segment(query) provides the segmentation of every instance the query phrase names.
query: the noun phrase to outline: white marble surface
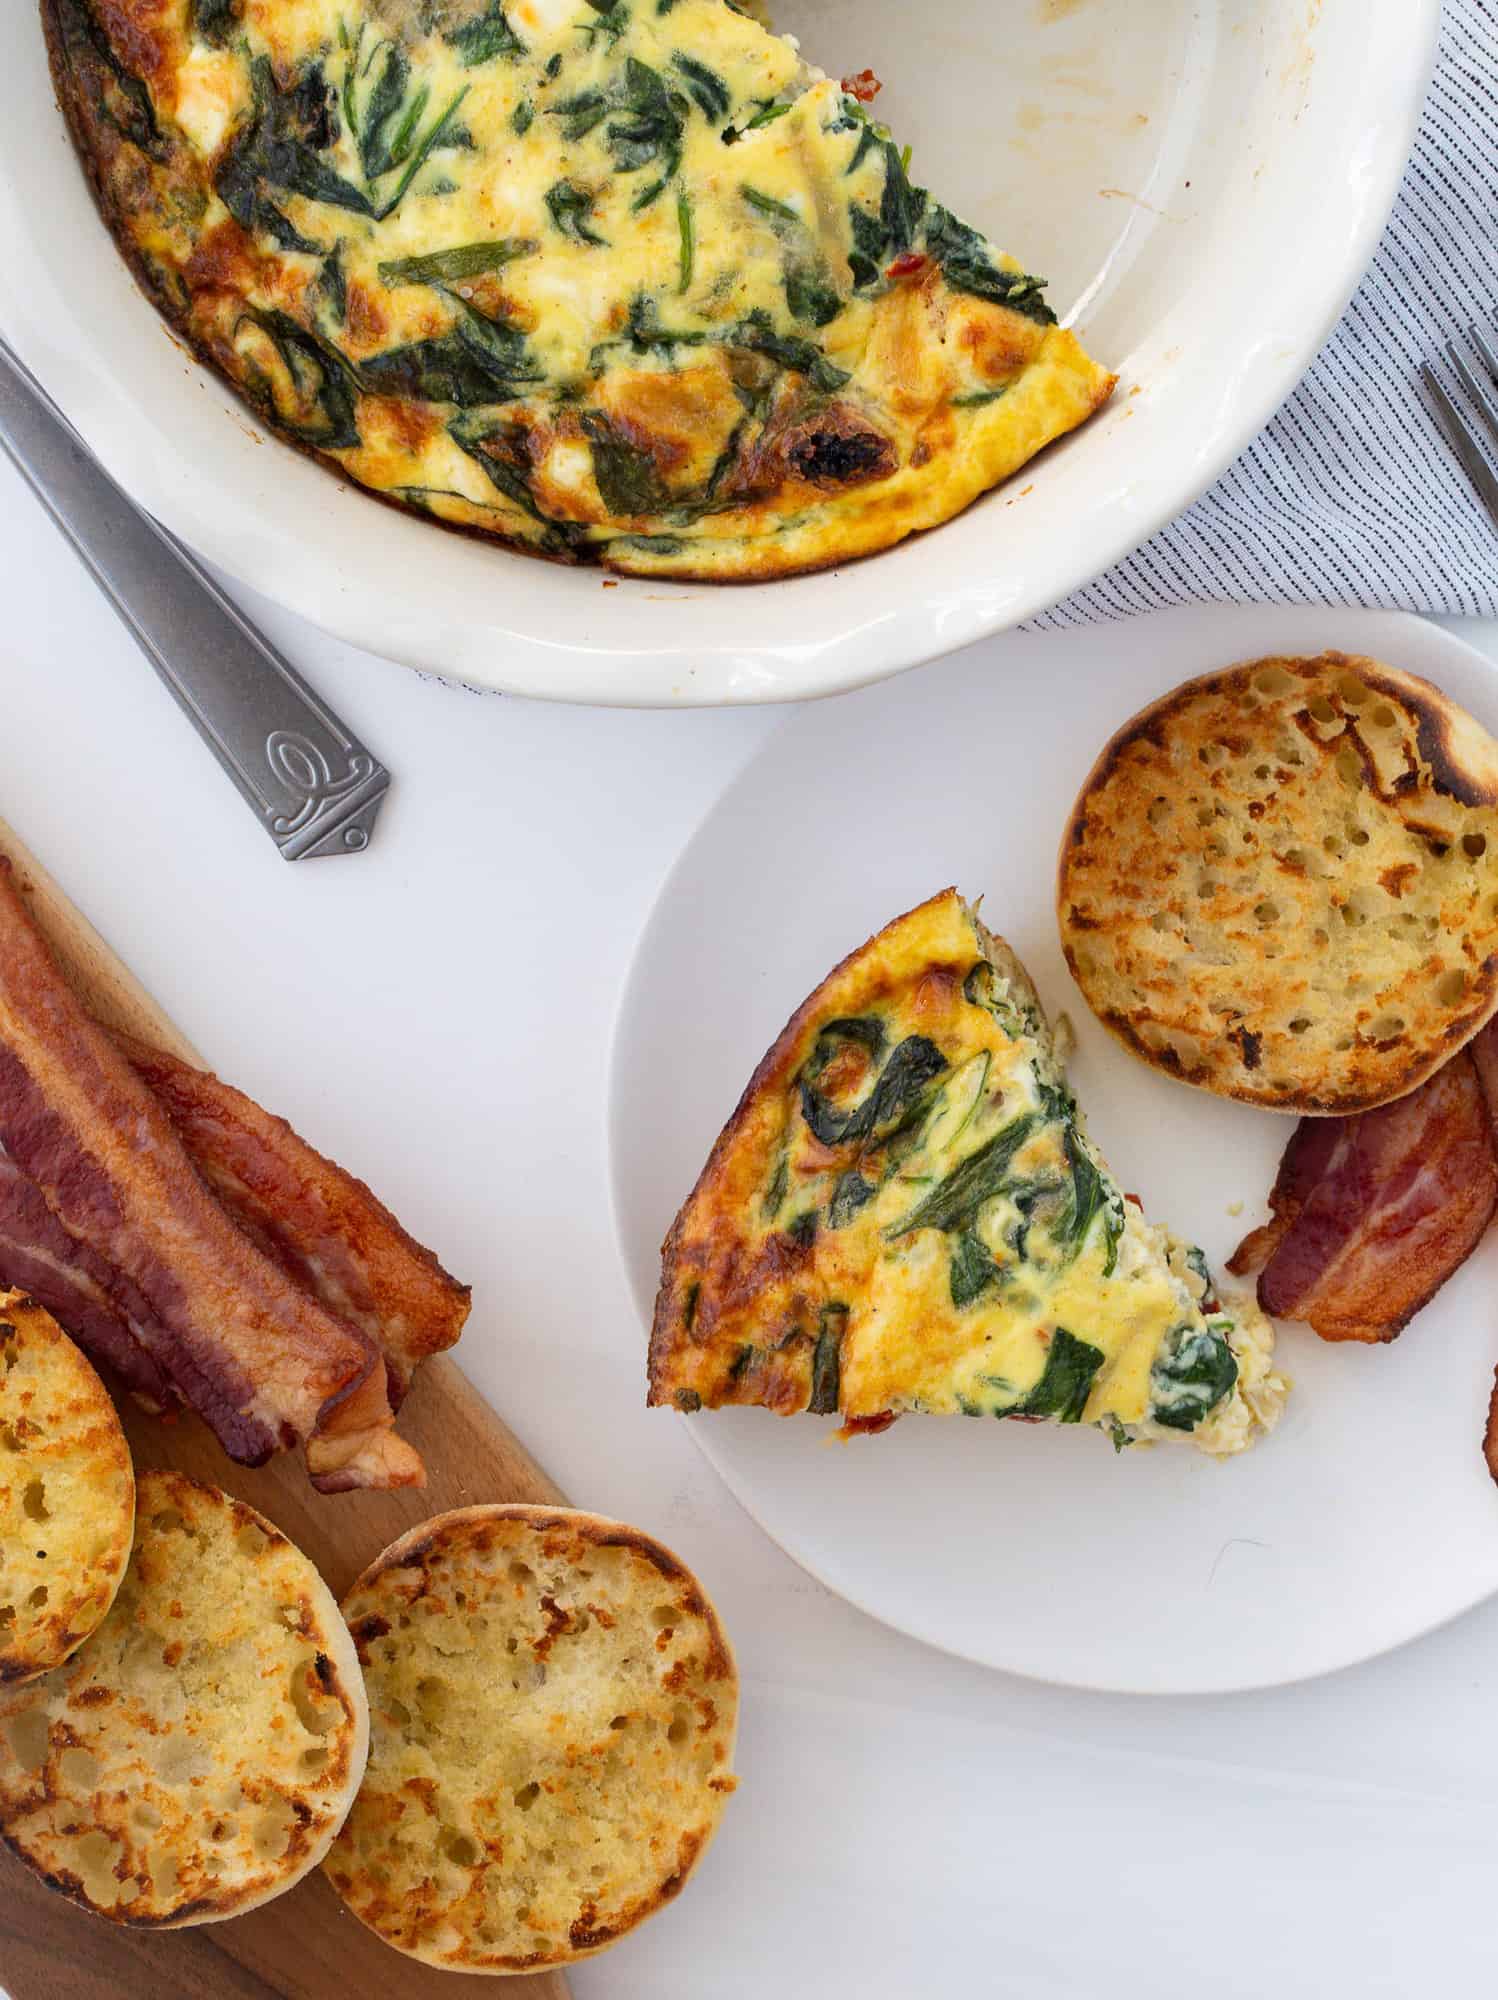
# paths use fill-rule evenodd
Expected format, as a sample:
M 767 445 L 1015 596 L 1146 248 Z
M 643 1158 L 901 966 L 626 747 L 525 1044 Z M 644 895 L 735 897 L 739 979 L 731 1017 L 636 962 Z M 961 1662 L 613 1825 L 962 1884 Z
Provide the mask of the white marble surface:
M 886 1632 L 821 1591 L 759 1534 L 675 1423 L 642 1407 L 642 1342 L 613 1238 L 604 1156 L 606 1066 L 621 980 L 642 919 L 678 846 L 724 780 L 777 724 L 773 711 L 660 715 L 574 710 L 468 697 L 337 645 L 256 603 L 251 608 L 399 774 L 371 851 L 357 860 L 289 867 L 278 859 L 40 511 L 0 467 L 0 583 L 6 608 L 1 809 L 211 1059 L 375 1185 L 478 1293 L 462 1356 L 471 1374 L 573 1497 L 656 1530 L 698 1567 L 724 1612 L 746 1678 L 740 1793 L 690 1892 L 662 1918 L 573 1977 L 578 2000 L 761 2000 L 772 1992 L 900 2000 L 929 1992 L 1062 1996 L 1444 1995 L 1498 1976 L 1498 1603 L 1376 1663 L 1284 1692 L 1170 1702 L 1065 1693 L 968 1667 Z M 1461 628 L 1498 658 L 1498 624 Z

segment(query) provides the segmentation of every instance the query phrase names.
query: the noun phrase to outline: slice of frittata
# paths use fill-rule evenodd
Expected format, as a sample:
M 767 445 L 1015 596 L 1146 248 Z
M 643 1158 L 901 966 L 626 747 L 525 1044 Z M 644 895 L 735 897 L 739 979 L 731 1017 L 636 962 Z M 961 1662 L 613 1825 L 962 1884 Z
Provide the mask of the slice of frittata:
M 1152 1228 L 1119 1188 L 1086 1132 L 1031 982 L 1007 943 L 987 932 L 955 890 L 948 890 L 892 923 L 837 967 L 797 1012 L 761 1064 L 667 1238 L 650 1351 L 650 1402 L 689 1411 L 731 1403 L 842 1416 L 851 1429 L 877 1429 L 906 1411 L 1093 1423 L 1122 1444 L 1186 1436 L 1215 1453 L 1239 1451 L 1276 1420 L 1287 1386 L 1271 1369 L 1272 1328 L 1250 1303 L 1223 1308 L 1201 1255 Z

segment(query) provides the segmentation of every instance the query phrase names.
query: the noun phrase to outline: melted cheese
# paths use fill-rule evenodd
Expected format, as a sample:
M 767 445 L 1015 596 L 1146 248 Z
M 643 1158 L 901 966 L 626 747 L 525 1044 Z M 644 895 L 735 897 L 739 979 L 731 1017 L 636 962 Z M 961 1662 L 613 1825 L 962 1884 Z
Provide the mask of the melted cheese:
M 174 117 L 198 152 L 208 156 L 218 152 L 246 101 L 244 65 L 226 52 L 210 50 L 199 45 L 192 48 L 176 72 Z

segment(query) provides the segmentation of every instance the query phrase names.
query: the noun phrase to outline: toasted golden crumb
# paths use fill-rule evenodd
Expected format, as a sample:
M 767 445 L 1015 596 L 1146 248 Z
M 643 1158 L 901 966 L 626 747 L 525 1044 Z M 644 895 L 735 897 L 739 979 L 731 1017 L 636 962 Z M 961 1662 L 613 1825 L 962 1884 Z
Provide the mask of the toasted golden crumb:
M 112 1604 L 129 1560 L 134 1524 L 135 1490 L 130 1454 L 113 1404 L 91 1364 L 49 1315 L 20 1292 L 0 1293 L 0 1687 L 29 1680 L 66 1660 L 97 1626 Z
M 636 1530 L 589 1514 L 497 1505 L 442 1515 L 399 1540 L 356 1582 L 343 1603 L 368 1683 L 373 1718 L 369 1772 L 325 1869 L 352 1911 L 394 1947 L 436 1966 L 479 1972 L 515 1972 L 582 1959 L 619 1939 L 678 1893 L 711 1838 L 734 1782 L 730 1768 L 737 1718 L 737 1670 L 715 1614 L 694 1578 L 671 1552 Z
M 1076 802 L 1061 849 L 1057 911 L 1066 958 L 1093 1012 L 1142 1059 L 1190 1084 L 1280 1111 L 1348 1115 L 1406 1094 L 1470 1039 L 1498 1009 L 1498 743 L 1428 682 L 1370 659 L 1334 653 L 1252 662 L 1189 682 L 1135 717 L 1107 745 Z
M 109 1616 L 65 1665 L 0 1699 L 0 1836 L 53 1887 L 113 1922 L 158 1928 L 204 1923 L 246 1911 L 287 1889 L 321 1859 L 359 1784 L 368 1747 L 368 1712 L 354 1648 L 330 1592 L 308 1560 L 263 1515 L 217 1490 L 168 1471 L 140 1477 L 134 1554 Z

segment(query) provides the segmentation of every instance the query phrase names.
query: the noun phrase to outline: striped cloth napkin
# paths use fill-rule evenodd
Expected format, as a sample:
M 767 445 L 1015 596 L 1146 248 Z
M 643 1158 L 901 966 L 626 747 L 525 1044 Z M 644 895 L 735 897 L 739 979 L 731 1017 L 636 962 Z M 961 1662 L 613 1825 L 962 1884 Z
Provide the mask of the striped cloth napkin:
M 1127 559 L 1031 622 L 1031 629 L 1063 629 L 1187 602 L 1210 600 L 1371 606 L 1450 614 L 1498 615 L 1498 535 L 1459 466 L 1418 370 L 1473 320 L 1498 325 L 1498 0 L 1446 0 L 1433 85 L 1393 216 L 1359 292 L 1300 385 L 1265 431 L 1199 501 Z

